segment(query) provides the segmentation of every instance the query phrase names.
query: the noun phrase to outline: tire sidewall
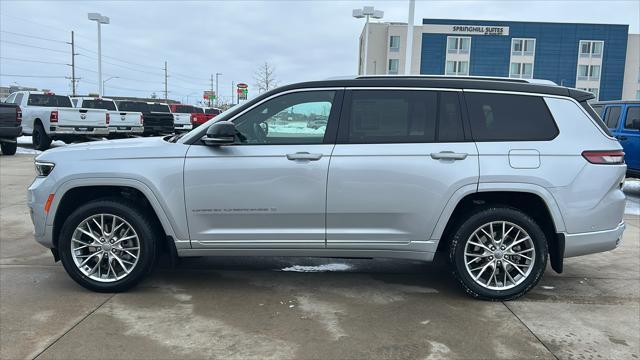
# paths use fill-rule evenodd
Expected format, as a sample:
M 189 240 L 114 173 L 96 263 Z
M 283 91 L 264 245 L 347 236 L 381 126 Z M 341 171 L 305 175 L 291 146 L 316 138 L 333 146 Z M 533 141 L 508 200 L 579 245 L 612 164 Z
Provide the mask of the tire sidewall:
M 516 209 L 505 207 L 490 207 L 476 212 L 463 222 L 456 232 L 452 241 L 449 257 L 455 276 L 469 294 L 475 297 L 491 300 L 510 300 L 522 296 L 537 284 L 545 270 L 548 256 L 547 241 L 543 231 L 531 217 Z M 469 238 L 480 226 L 495 221 L 506 221 L 516 224 L 525 230 L 531 238 L 535 249 L 535 264 L 527 279 L 513 288 L 505 290 L 493 290 L 485 288 L 475 282 L 465 267 L 464 249 Z
M 155 245 L 153 229 L 149 222 L 133 203 L 109 200 L 96 200 L 80 207 L 67 218 L 61 230 L 58 245 L 60 258 L 65 269 L 72 279 L 82 286 L 93 291 L 106 292 L 117 292 L 126 290 L 137 284 L 151 269 L 155 260 Z M 138 236 L 140 244 L 140 252 L 138 262 L 132 271 L 124 278 L 113 282 L 103 283 L 91 279 L 80 271 L 76 265 L 71 255 L 71 238 L 77 226 L 88 217 L 101 213 L 117 215 L 128 222 L 133 228 Z
M 17 147 L 17 143 L 1 143 L 0 146 L 1 151 L 3 155 L 13 155 L 16 153 Z

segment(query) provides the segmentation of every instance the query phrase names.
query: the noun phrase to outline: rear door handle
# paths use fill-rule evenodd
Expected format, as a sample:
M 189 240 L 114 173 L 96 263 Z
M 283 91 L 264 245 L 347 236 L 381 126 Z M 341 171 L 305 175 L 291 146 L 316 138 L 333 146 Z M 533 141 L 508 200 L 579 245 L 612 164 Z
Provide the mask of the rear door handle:
M 439 159 L 446 160 L 463 160 L 469 155 L 466 153 L 457 153 L 450 151 L 440 151 L 442 152 L 435 153 L 431 153 L 430 156 L 434 159 L 441 160 Z
M 322 154 L 318 153 L 298 152 L 295 153 L 286 155 L 287 159 L 292 161 L 296 160 L 300 160 L 315 161 L 319 160 L 322 158 Z

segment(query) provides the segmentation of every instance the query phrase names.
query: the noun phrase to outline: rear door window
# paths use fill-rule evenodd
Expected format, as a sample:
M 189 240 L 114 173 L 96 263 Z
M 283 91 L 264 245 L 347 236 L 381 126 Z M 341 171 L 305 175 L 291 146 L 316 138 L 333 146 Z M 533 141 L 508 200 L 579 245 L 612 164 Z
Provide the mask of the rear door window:
M 616 129 L 618 126 L 622 108 L 621 106 L 610 106 L 606 108 L 605 112 L 604 121 L 607 127 L 611 129 Z
M 629 130 L 640 130 L 640 106 L 631 106 L 627 108 L 626 118 L 625 116 L 624 129 Z
M 466 93 L 465 95 L 470 119 L 472 135 L 475 141 L 539 141 L 550 140 L 556 137 L 559 131 L 553 118 L 542 96 L 519 95 L 488 93 Z
M 402 90 L 352 90 L 345 127 L 349 130 L 345 137 L 347 143 L 428 143 L 440 141 L 464 141 L 464 136 L 458 94 L 453 92 Z

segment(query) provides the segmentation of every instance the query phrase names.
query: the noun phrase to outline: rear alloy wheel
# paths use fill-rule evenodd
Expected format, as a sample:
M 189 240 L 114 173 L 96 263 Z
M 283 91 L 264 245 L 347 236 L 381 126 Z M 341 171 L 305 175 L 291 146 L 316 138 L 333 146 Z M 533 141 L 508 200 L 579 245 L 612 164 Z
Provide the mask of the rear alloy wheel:
M 138 209 L 134 203 L 120 199 L 106 199 L 93 201 L 80 207 L 70 215 L 63 225 L 59 240 L 59 254 L 65 269 L 72 278 L 82 286 L 91 290 L 103 292 L 117 292 L 126 290 L 138 283 L 152 267 L 155 260 L 155 244 L 153 227 L 143 212 Z
M 547 257 L 547 243 L 544 233 L 534 220 L 519 210 L 503 207 L 482 209 L 473 214 L 460 226 L 451 243 L 450 258 L 455 276 L 470 295 L 491 300 L 511 300 L 523 295 L 538 283 L 546 267 Z

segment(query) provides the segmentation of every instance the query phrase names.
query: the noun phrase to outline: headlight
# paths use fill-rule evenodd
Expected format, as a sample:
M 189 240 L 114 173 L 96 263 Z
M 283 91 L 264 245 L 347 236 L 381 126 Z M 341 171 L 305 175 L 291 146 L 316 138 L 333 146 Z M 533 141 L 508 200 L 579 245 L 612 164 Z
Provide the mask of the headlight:
M 47 162 L 45 162 L 35 161 L 35 169 L 38 176 L 42 176 L 46 177 L 47 176 L 51 173 L 55 166 L 55 164 Z

